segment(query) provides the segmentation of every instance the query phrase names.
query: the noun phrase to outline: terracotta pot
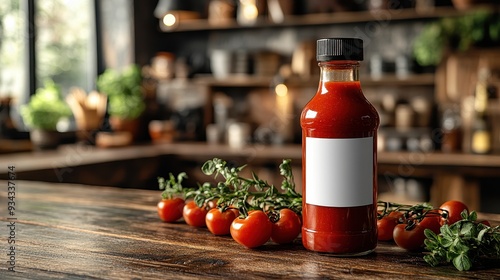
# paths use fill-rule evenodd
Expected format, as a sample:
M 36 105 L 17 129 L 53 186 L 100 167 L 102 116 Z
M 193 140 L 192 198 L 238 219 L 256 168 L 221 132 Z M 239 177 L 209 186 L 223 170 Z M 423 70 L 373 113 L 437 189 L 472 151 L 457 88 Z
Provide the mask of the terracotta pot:
M 42 150 L 50 149 L 54 149 L 58 147 L 62 140 L 61 133 L 57 131 L 50 131 L 39 129 L 34 129 L 30 131 L 30 139 L 35 149 Z
M 137 140 L 139 136 L 140 124 L 140 120 L 139 118 L 135 119 L 124 119 L 117 117 L 112 116 L 109 118 L 109 122 L 113 131 L 120 132 L 129 132 L 132 136 L 133 140 Z

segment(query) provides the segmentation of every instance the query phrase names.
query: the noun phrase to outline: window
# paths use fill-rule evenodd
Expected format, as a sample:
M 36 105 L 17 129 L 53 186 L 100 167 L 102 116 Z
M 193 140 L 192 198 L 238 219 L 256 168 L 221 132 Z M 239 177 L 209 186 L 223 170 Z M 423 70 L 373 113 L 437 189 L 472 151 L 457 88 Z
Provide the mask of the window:
M 93 1 L 87 0 L 46 0 L 42 1 L 35 1 L 36 5 L 35 19 L 36 33 L 37 38 L 35 42 L 36 72 L 36 80 L 38 85 L 42 84 L 45 79 L 52 79 L 57 83 L 66 91 L 73 86 L 77 86 L 88 90 L 92 89 L 95 81 L 95 51 L 96 47 L 94 22 L 95 22 Z
M 25 31 L 27 26 L 22 8 L 21 1 L 11 0 L 5 0 L 0 2 L 0 98 L 12 97 L 14 103 L 24 103 L 27 99 L 28 95 L 25 94 L 27 90 L 27 71 L 26 67 L 27 63 L 27 56 L 26 45 L 27 37 Z
M 18 114 L 19 105 L 28 101 L 33 89 L 42 86 L 45 80 L 50 79 L 60 85 L 65 95 L 71 87 L 80 87 L 88 91 L 93 89 L 97 73 L 95 13 L 94 0 L 45 0 L 41 1 L 27 0 L 1 0 L 0 5 L 0 97 L 9 96 L 13 98 L 12 114 L 18 128 L 23 127 Z M 29 84 L 34 85 L 30 89 Z

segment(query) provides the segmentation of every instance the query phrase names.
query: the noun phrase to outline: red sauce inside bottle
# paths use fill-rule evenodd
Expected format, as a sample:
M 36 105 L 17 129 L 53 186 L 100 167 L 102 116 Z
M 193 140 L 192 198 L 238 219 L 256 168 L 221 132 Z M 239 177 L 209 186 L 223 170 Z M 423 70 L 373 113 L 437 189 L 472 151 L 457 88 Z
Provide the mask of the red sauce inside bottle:
M 376 170 L 376 133 L 379 122 L 378 114 L 375 109 L 363 95 L 359 81 L 326 81 L 321 82 L 317 93 L 304 109 L 301 118 L 301 124 L 303 131 L 303 144 L 307 137 L 322 138 L 356 138 L 373 137 L 373 194 L 373 203 L 369 205 L 350 207 L 328 207 L 308 204 L 306 194 L 306 183 L 305 176 L 303 176 L 303 220 L 302 237 L 304 246 L 309 250 L 332 253 L 342 255 L 361 255 L 371 252 L 377 245 L 376 206 L 377 193 Z M 303 169 L 305 170 L 307 151 L 303 146 Z

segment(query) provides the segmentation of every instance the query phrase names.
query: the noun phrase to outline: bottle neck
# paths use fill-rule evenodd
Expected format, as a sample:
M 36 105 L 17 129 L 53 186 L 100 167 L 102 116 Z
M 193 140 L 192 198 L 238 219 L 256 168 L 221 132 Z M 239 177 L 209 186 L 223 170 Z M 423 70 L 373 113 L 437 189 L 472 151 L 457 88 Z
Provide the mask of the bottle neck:
M 320 82 L 346 82 L 359 81 L 359 61 L 349 61 L 333 61 L 319 62 L 320 72 Z

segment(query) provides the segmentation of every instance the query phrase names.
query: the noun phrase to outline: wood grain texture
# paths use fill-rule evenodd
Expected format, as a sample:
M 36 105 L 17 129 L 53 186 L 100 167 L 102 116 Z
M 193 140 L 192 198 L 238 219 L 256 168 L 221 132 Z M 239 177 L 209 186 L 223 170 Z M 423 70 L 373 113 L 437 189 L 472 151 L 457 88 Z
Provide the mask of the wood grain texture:
M 203 279 L 312 279 L 452 279 L 489 279 L 500 278 L 500 266 L 498 262 L 486 263 L 474 271 L 460 272 L 449 266 L 431 268 L 423 261 L 421 253 L 409 253 L 390 243 L 380 243 L 373 255 L 357 258 L 340 258 L 305 250 L 298 239 L 294 244 L 283 246 L 270 242 L 258 249 L 253 250 L 245 249 L 228 237 L 215 237 L 205 229 L 193 228 L 181 222 L 169 224 L 160 221 L 156 213 L 156 204 L 160 196 L 160 191 L 125 189 L 79 185 L 17 181 L 16 264 L 16 273 L 8 272 L 6 262 L 1 259 L 0 279 Z M 6 190 L 0 195 L 2 207 L 7 205 Z M 485 216 L 499 225 L 499 215 L 490 215 Z M 7 186 L 7 181 L 0 181 L 0 186 Z M 3 224 L 7 223 L 6 217 L 2 217 Z M 3 248 L 8 244 L 4 238 Z M 0 255 L 7 259 L 6 253 Z M 2 235 L 8 235 L 2 229 Z

